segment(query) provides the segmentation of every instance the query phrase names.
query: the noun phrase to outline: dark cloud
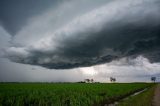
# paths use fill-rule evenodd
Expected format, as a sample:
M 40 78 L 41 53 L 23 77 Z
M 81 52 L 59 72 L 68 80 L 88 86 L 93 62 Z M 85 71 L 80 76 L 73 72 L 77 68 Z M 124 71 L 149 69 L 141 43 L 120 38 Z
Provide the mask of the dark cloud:
M 0 3 L 0 25 L 2 25 L 11 35 L 15 35 L 22 27 L 26 25 L 29 18 L 34 16 L 40 14 L 52 6 L 53 7 L 57 5 L 59 0 L 38 0 L 39 1 L 33 0 L 16 0 L 12 1 L 8 0 L 1 0 Z M 60 0 L 61 1 L 63 0 Z
M 37 65 L 52 69 L 52 68 L 57 69 L 66 69 L 71 68 L 88 66 L 110 62 L 113 60 L 118 59 L 125 57 L 136 57 L 140 55 L 147 57 L 150 61 L 155 62 L 159 62 L 160 52 L 159 50 L 160 46 L 160 20 L 159 22 L 160 16 L 159 12 L 160 10 L 160 2 L 157 0 L 150 1 L 148 0 L 133 1 L 129 0 L 125 0 L 122 2 L 118 1 L 114 1 L 111 3 L 99 9 L 92 11 L 86 15 L 82 16 L 77 20 L 71 21 L 69 25 L 60 30 L 60 31 L 53 34 L 56 38 L 52 37 L 48 40 L 43 39 L 43 42 L 37 43 L 38 49 L 34 45 L 25 47 L 12 47 L 7 51 L 7 55 L 9 59 L 15 62 L 27 64 Z M 87 17 L 90 16 L 90 18 Z

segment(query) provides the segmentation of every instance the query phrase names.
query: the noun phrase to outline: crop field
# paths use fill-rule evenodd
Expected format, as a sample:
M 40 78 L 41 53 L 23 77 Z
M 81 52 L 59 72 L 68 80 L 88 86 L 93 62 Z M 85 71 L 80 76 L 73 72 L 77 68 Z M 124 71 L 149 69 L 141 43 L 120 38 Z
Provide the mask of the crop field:
M 128 99 L 124 99 L 120 101 L 119 100 L 118 106 L 156 106 L 154 105 L 153 104 L 153 100 L 156 86 L 151 87 L 150 89 L 146 90 L 139 94 L 134 96 L 130 96 L 126 98 Z
M 109 103 L 114 100 L 124 97 L 132 93 L 145 88 L 148 87 L 152 86 L 154 84 L 144 83 L 0 83 L 0 106 L 98 106 L 105 103 Z

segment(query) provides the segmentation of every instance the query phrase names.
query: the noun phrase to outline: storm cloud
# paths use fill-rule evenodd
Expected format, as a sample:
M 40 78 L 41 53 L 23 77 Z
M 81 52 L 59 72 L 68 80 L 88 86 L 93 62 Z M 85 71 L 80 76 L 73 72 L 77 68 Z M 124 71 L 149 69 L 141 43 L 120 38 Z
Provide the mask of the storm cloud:
M 102 5 L 100 5 L 95 8 L 89 9 L 85 12 L 81 12 L 80 14 L 73 15 L 73 17 L 68 17 L 67 22 L 60 23 L 57 22 L 59 28 L 50 27 L 50 28 L 42 26 L 45 30 L 41 30 L 41 23 L 45 26 L 46 25 L 52 26 L 54 24 L 52 17 L 52 9 L 42 15 L 37 17 L 31 21 L 28 25 L 22 28 L 13 39 L 11 47 L 5 50 L 5 56 L 14 62 L 26 64 L 37 65 L 51 69 L 65 69 L 79 67 L 83 67 L 95 65 L 110 62 L 113 60 L 120 59 L 126 57 L 134 58 L 141 55 L 147 58 L 152 62 L 159 62 L 160 58 L 160 19 L 160 0 L 122 0 L 124 1 L 117 0 L 113 0 Z M 43 20 L 45 16 L 49 16 L 50 18 Z M 41 36 L 38 38 L 35 36 Z M 60 15 L 61 17 L 64 15 Z
M 17 32 L 22 29 L 22 27 L 26 25 L 27 23 L 28 18 L 42 13 L 44 11 L 45 11 L 52 6 L 57 7 L 55 6 L 59 4 L 58 0 L 49 0 L 43 1 L 45 0 L 39 0 L 39 2 L 38 2 L 34 0 L 18 0 L 14 1 L 6 0 L 1 0 L 0 3 L 0 25 L 2 25 L 12 36 L 16 35 Z

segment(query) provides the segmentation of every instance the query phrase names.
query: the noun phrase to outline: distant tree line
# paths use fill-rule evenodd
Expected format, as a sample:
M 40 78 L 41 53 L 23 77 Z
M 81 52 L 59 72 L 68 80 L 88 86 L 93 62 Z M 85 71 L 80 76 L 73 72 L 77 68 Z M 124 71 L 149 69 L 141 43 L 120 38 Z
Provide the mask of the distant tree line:
M 85 79 L 84 81 L 87 83 L 93 83 L 95 81 L 92 79 Z

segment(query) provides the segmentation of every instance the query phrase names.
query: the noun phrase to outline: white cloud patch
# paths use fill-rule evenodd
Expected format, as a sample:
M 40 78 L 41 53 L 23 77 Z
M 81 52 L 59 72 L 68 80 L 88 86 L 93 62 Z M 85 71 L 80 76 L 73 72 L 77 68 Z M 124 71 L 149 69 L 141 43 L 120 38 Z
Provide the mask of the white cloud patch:
M 158 63 L 150 63 L 149 60 L 141 56 L 138 57 L 134 59 L 124 58 L 123 58 L 117 61 L 118 60 L 110 62 L 112 63 L 108 63 L 101 65 L 93 66 L 91 67 L 79 69 L 83 72 L 83 74 L 89 77 L 89 78 L 93 78 L 96 80 L 94 81 L 110 82 L 109 79 L 111 77 L 115 77 L 117 80 L 117 82 L 145 82 L 150 81 L 150 78 L 155 75 L 158 79 L 160 76 L 157 76 L 160 72 L 160 64 Z

